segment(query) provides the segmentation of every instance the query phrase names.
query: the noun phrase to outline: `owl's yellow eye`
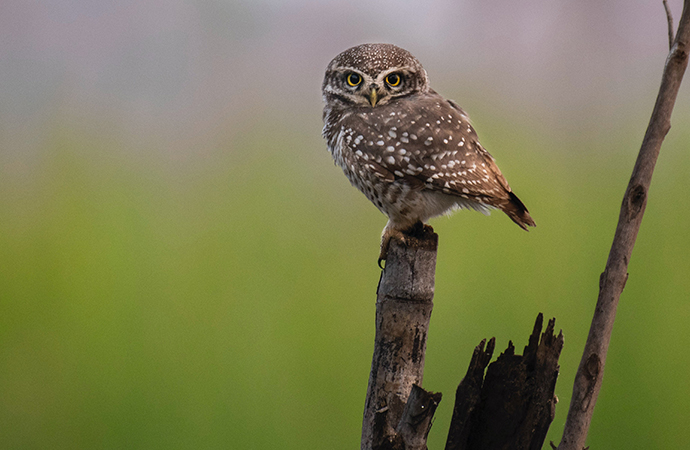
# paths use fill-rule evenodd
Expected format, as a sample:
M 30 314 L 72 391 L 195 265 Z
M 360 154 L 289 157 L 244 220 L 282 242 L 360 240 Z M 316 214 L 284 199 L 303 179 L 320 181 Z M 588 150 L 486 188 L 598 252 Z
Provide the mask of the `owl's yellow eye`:
M 362 77 L 356 73 L 350 73 L 347 77 L 347 81 L 348 85 L 354 87 L 359 85 L 362 81 Z
M 398 87 L 400 84 L 402 79 L 400 75 L 396 73 L 393 73 L 386 76 L 385 80 L 388 85 L 392 87 Z

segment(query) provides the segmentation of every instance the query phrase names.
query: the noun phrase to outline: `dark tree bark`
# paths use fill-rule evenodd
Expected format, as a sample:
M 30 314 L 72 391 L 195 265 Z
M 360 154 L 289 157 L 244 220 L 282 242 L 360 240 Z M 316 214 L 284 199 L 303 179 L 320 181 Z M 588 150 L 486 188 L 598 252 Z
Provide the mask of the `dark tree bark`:
M 491 338 L 485 350 L 484 347 L 487 340 L 482 340 L 480 344 L 475 348 L 467 373 L 456 389 L 456 395 L 453 413 L 447 440 L 445 450 L 462 450 L 466 448 L 472 428 L 472 424 L 470 418 L 475 415 L 475 411 L 480 402 L 482 388 L 485 370 L 492 358 L 495 346 L 495 338 Z
M 602 382 L 606 358 L 618 303 L 628 277 L 627 269 L 646 206 L 652 176 L 662 142 L 670 128 L 670 119 L 683 76 L 687 66 L 690 47 L 690 0 L 685 0 L 678 30 L 666 62 L 656 103 L 624 197 L 614 238 L 605 269 L 600 278 L 598 299 L 584 351 L 575 379 L 571 401 L 562 439 L 558 449 L 563 450 L 583 450 L 594 409 Z M 668 36 L 674 35 L 671 28 Z
M 550 320 L 546 329 L 539 339 L 543 323 L 543 315 L 539 313 L 532 333 L 522 355 L 517 355 L 511 341 L 505 352 L 489 365 L 485 377 L 483 373 L 493 351 L 494 343 L 493 338 L 484 352 L 484 341 L 476 348 L 466 376 L 458 387 L 452 420 L 445 450 L 541 449 L 549 427 L 554 417 L 556 400 L 554 393 L 559 368 L 558 361 L 563 345 L 563 335 L 554 336 L 555 319 Z

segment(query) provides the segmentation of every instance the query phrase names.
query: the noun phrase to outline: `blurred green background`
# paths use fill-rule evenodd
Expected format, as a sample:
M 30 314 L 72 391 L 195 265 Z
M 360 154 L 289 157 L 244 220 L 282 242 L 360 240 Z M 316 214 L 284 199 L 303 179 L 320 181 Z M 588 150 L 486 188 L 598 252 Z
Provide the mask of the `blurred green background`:
M 434 88 L 467 109 L 483 142 L 539 225 L 526 234 L 503 215 L 465 212 L 431 221 L 440 238 L 434 311 L 429 335 L 424 387 L 445 393 L 429 438 L 430 448 L 443 448 L 456 386 L 466 371 L 473 347 L 493 335 L 501 352 L 511 338 L 520 352 L 540 311 L 566 334 L 557 391 L 560 402 L 548 439 L 558 442 L 623 194 L 653 106 L 667 49 L 666 24 L 661 2 L 522 2 L 446 1 L 414 2 L 244 1 L 57 1 L 49 5 L 11 0 L 0 5 L 0 383 L 0 449 L 357 449 L 373 342 L 378 240 L 386 219 L 352 187 L 331 160 L 321 137 L 320 83 L 326 64 L 340 51 L 363 42 L 392 42 L 408 49 L 427 67 Z M 683 448 L 690 439 L 688 400 L 690 294 L 690 195 L 690 89 L 686 78 L 657 168 L 615 325 L 602 389 L 587 443 L 594 448 Z M 668 1 L 679 18 L 681 0 Z

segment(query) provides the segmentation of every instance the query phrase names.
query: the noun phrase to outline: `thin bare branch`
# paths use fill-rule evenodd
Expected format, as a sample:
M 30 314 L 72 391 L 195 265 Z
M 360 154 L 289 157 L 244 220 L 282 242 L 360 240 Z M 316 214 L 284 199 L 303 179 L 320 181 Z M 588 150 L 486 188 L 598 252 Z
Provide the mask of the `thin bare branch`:
M 670 51 L 671 49 L 673 44 L 674 38 L 673 21 L 671 12 L 667 2 L 667 0 L 663 0 L 663 5 L 666 13 L 668 26 L 669 49 Z
M 670 119 L 685 70 L 688 64 L 688 53 L 690 49 L 690 0 L 685 0 L 684 7 L 677 33 L 666 62 L 656 103 L 624 197 L 614 238 L 605 269 L 600 278 L 600 291 L 584 352 L 575 379 L 573 393 L 562 439 L 558 450 L 583 450 L 594 408 L 602 382 L 605 363 L 618 302 L 628 277 L 627 269 L 646 206 L 651 180 L 662 142 L 670 128 Z

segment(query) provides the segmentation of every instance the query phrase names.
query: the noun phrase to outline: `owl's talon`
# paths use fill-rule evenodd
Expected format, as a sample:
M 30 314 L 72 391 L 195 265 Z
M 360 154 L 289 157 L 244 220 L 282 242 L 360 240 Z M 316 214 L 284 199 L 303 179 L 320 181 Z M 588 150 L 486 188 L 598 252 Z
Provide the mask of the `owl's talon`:
M 378 265 L 381 269 L 385 269 L 384 268 L 381 263 L 387 259 L 388 252 L 390 244 L 391 234 L 387 232 L 388 228 L 386 228 L 382 237 L 380 252 L 378 259 Z
M 391 239 L 395 237 L 397 239 L 407 244 L 405 232 L 400 230 L 392 227 L 390 220 L 384 229 L 382 234 L 380 254 L 378 260 L 378 265 L 383 269 L 380 262 L 387 259 L 388 253 L 390 247 Z M 421 223 L 418 224 L 421 226 Z

